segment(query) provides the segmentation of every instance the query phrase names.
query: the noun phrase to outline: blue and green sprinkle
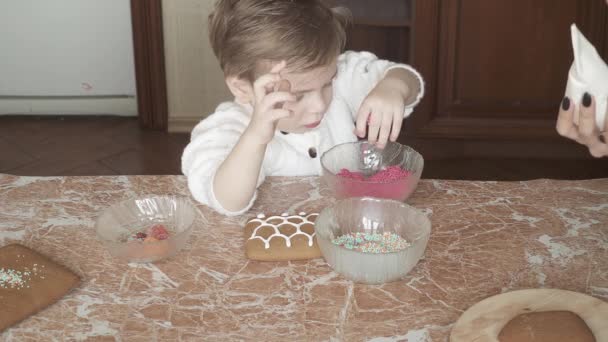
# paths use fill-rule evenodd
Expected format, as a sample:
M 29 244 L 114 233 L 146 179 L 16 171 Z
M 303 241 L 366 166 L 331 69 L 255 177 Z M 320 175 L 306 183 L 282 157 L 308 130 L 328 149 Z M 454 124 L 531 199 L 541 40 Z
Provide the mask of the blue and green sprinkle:
M 397 234 L 388 232 L 371 234 L 369 233 L 356 232 L 343 235 L 333 239 L 332 243 L 338 246 L 342 246 L 347 249 L 365 253 L 373 253 L 373 254 L 397 252 L 407 248 L 411 245 L 409 242 Z

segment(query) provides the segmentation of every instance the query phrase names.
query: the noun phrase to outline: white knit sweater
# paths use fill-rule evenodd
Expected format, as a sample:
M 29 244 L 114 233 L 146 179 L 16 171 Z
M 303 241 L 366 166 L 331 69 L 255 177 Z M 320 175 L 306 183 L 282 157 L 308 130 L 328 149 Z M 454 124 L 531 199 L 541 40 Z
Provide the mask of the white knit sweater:
M 383 78 L 387 71 L 395 67 L 405 68 L 412 71 L 420 80 L 421 90 L 414 102 L 407 107 L 404 116 L 408 116 L 423 96 L 424 82 L 419 73 L 409 66 L 378 59 L 375 55 L 368 52 L 355 52 L 349 51 L 339 56 L 336 77 L 333 83 L 333 98 L 320 125 L 313 130 L 302 134 L 283 134 L 277 131 L 272 141 L 268 144 L 258 181 L 258 186 L 263 182 L 266 176 L 301 176 L 320 175 L 322 171 L 320 157 L 325 151 L 338 144 L 357 141 L 357 136 L 353 133 L 355 117 L 362 102 L 375 85 Z M 245 106 L 232 102 L 224 102 L 217 107 L 216 112 L 200 122 L 192 131 L 191 139 L 182 156 L 182 171 L 187 178 L 190 191 L 196 200 L 226 215 L 240 215 L 249 209 L 257 197 L 257 190 L 247 206 L 240 211 L 234 212 L 226 210 L 216 199 L 213 189 L 213 181 L 216 171 L 229 154 L 248 125 L 252 111 L 252 106 Z M 309 153 L 310 148 L 316 149 L 316 157 L 312 157 Z

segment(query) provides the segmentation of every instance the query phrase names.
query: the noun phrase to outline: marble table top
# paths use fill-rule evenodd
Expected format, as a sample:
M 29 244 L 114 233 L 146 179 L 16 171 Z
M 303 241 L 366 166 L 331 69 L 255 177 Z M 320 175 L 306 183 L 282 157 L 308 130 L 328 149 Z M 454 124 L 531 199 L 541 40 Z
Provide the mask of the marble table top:
M 408 203 L 427 212 L 433 224 L 430 240 L 423 260 L 401 281 L 375 286 L 355 284 L 337 274 L 322 260 L 268 263 L 249 261 L 244 257 L 242 227 L 247 219 L 261 212 L 269 214 L 320 210 L 333 200 L 319 186 L 319 178 L 269 178 L 260 189 L 256 205 L 248 214 L 240 217 L 224 217 L 201 205 L 195 231 L 185 249 L 171 259 L 154 264 L 126 264 L 113 259 L 96 238 L 94 224 L 99 211 L 116 202 L 142 194 L 189 194 L 183 176 L 31 177 L 0 175 L 0 246 L 18 241 L 67 266 L 81 276 L 84 283 L 57 303 L 3 332 L 0 338 L 7 341 L 38 340 L 104 340 L 114 341 L 190 340 L 343 341 L 446 341 L 452 325 L 467 307 L 491 295 L 523 288 L 558 288 L 582 292 L 608 301 L 608 179 L 577 181 L 538 180 L 523 182 L 484 182 L 423 180 Z

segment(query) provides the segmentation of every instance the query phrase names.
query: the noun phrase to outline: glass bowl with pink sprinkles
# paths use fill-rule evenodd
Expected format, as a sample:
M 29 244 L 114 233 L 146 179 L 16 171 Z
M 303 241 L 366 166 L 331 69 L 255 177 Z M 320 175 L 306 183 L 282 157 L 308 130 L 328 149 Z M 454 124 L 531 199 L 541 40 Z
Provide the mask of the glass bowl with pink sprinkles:
M 172 195 L 145 195 L 126 200 L 112 205 L 104 210 L 99 216 L 96 223 L 96 232 L 99 239 L 105 246 L 111 255 L 126 262 L 155 262 L 172 256 L 179 252 L 189 240 L 196 219 L 205 220 L 187 197 Z
M 365 141 L 337 145 L 323 154 L 321 158 L 323 183 L 330 189 L 336 198 L 340 199 L 354 197 L 370 197 L 390 199 L 404 201 L 414 192 L 420 179 L 424 166 L 424 158 L 411 147 L 394 142 L 389 142 L 385 148 L 379 149 Z
M 338 273 L 355 282 L 369 284 L 380 284 L 402 279 L 414 268 L 424 253 L 430 236 L 431 222 L 424 212 L 400 201 L 367 197 L 342 199 L 321 211 L 315 223 L 315 230 L 319 247 L 326 262 Z

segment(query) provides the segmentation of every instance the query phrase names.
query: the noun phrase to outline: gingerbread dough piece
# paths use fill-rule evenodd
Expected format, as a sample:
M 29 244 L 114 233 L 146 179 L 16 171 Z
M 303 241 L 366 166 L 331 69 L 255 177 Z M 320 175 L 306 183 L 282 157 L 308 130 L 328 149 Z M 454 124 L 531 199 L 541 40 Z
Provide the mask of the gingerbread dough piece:
M 261 213 L 257 218 L 249 220 L 244 229 L 246 255 L 249 259 L 263 261 L 303 260 L 321 257 L 321 253 L 316 240 L 316 234 L 314 228 L 314 222 L 319 214 L 314 213 L 312 214 L 301 213 L 297 215 L 282 214 L 281 216 L 271 216 L 267 217 Z
M 498 338 L 500 342 L 597 342 L 589 328 L 579 316 L 569 311 L 549 311 L 547 312 L 539 312 L 519 315 L 510 321 L 501 331 Z
M 509 292 L 487 298 L 470 307 L 467 311 L 465 311 L 453 326 L 450 337 L 450 342 L 486 342 L 529 341 L 514 339 L 510 340 L 504 339 L 520 335 L 509 335 L 522 333 L 522 329 L 537 329 L 538 335 L 543 334 L 543 330 L 557 329 L 553 324 L 561 324 L 550 320 L 567 320 L 564 324 L 572 325 L 577 336 L 562 341 L 595 341 L 586 339 L 590 335 L 584 335 L 589 329 L 596 341 L 608 341 L 608 324 L 606 324 L 608 315 L 608 303 L 594 297 L 581 293 L 557 289 L 528 289 Z M 529 316 L 520 316 L 532 313 L 545 313 L 536 317 Z M 530 317 L 537 322 L 530 324 Z M 535 324 L 543 321 L 547 323 L 541 325 Z M 563 340 L 550 339 L 551 341 L 558 342 Z M 578 316 L 583 322 L 576 322 Z M 528 340 L 538 342 L 546 340 Z M 571 314 L 575 315 L 574 322 Z M 567 312 L 566 316 L 562 312 Z
M 36 313 L 59 300 L 80 283 L 80 278 L 70 270 L 33 250 L 19 244 L 11 244 L 0 248 L 0 267 L 1 271 L 0 280 L 0 332 L 5 329 Z

